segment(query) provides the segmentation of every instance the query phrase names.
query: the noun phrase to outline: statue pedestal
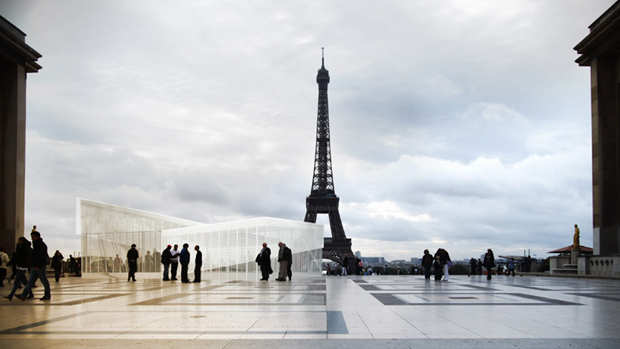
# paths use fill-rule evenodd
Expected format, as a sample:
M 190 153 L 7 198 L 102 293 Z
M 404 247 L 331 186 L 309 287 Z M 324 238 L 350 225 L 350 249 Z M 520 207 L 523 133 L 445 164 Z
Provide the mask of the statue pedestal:
M 580 248 L 578 247 L 574 247 L 571 251 L 571 264 L 577 265 L 578 263 L 578 257 L 581 256 L 582 252 Z

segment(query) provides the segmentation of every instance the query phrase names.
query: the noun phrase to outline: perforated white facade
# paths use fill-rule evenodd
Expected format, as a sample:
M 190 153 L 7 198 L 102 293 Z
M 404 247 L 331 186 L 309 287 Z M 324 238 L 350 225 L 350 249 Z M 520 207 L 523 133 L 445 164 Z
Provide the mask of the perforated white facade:
M 199 245 L 203 255 L 202 278 L 211 278 L 237 280 L 257 280 L 261 277 L 254 259 L 265 241 L 272 250 L 272 267 L 277 273 L 277 244 L 280 240 L 293 250 L 293 272 L 320 273 L 323 243 L 323 225 L 271 218 L 261 218 L 232 222 L 213 224 L 207 224 L 78 198 L 76 208 L 76 228 L 81 237 L 82 274 L 86 275 L 102 273 L 124 273 L 127 269 L 126 254 L 132 244 L 136 244 L 140 257 L 138 261 L 138 273 L 153 273 L 161 271 L 161 251 L 168 245 L 189 243 L 191 256 L 190 272 L 194 269 L 194 246 Z

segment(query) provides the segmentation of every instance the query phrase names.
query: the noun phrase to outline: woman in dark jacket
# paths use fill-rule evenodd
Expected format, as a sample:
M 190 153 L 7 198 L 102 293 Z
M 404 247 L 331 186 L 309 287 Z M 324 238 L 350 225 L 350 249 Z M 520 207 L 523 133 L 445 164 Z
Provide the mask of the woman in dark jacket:
M 11 292 L 8 296 L 4 296 L 11 301 L 16 291 L 21 285 L 22 281 L 25 277 L 25 274 L 28 268 L 32 266 L 32 252 L 31 243 L 24 237 L 20 237 L 16 246 L 15 258 L 15 262 L 17 270 L 17 275 Z M 28 295 L 28 299 L 35 297 L 31 291 Z

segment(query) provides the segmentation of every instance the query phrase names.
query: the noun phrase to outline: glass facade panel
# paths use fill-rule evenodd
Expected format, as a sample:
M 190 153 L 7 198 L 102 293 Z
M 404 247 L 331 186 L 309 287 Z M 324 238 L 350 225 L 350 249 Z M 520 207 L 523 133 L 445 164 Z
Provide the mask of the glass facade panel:
M 132 244 L 136 244 L 140 257 L 138 261 L 138 272 L 161 272 L 160 258 L 162 249 L 169 245 L 189 243 L 191 256 L 190 275 L 194 269 L 195 245 L 199 245 L 203 255 L 202 278 L 213 278 L 230 280 L 259 280 L 260 274 L 255 259 L 261 248 L 262 243 L 266 241 L 272 252 L 272 267 L 277 274 L 278 241 L 284 242 L 293 252 L 292 272 L 320 274 L 323 243 L 323 225 L 272 218 L 259 218 L 240 221 L 214 224 L 207 224 L 78 198 L 76 204 L 76 229 L 81 238 L 82 273 L 86 275 L 100 273 L 125 273 L 128 269 L 126 255 Z

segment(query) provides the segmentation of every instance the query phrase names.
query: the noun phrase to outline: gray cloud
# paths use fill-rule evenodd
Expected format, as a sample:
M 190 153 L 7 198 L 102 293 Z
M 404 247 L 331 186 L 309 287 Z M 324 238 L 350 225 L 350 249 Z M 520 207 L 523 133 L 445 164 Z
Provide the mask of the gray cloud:
M 41 71 L 28 77 L 26 225 L 39 224 L 52 248 L 79 250 L 79 239 L 75 232 L 75 196 L 206 222 L 216 222 L 261 216 L 298 219 L 303 217 L 312 174 L 317 103 L 316 71 L 320 66 L 320 47 L 326 47 L 326 66 L 332 76 L 329 89 L 334 177 L 346 231 L 363 255 L 383 255 L 390 259 L 406 259 L 420 255 L 424 248 L 447 247 L 454 258 L 470 258 L 491 247 L 498 253 L 515 253 L 530 248 L 541 257 L 549 250 L 570 244 L 574 222 L 580 224 L 585 245 L 591 244 L 591 178 L 588 69 L 577 67 L 572 47 L 588 34 L 587 26 L 612 4 L 612 0 L 562 2 L 563 6 L 532 1 L 448 1 L 441 4 L 410 2 L 383 3 L 251 2 L 184 2 L 48 1 L 0 2 L 0 13 L 28 34 L 27 43 L 43 54 Z

